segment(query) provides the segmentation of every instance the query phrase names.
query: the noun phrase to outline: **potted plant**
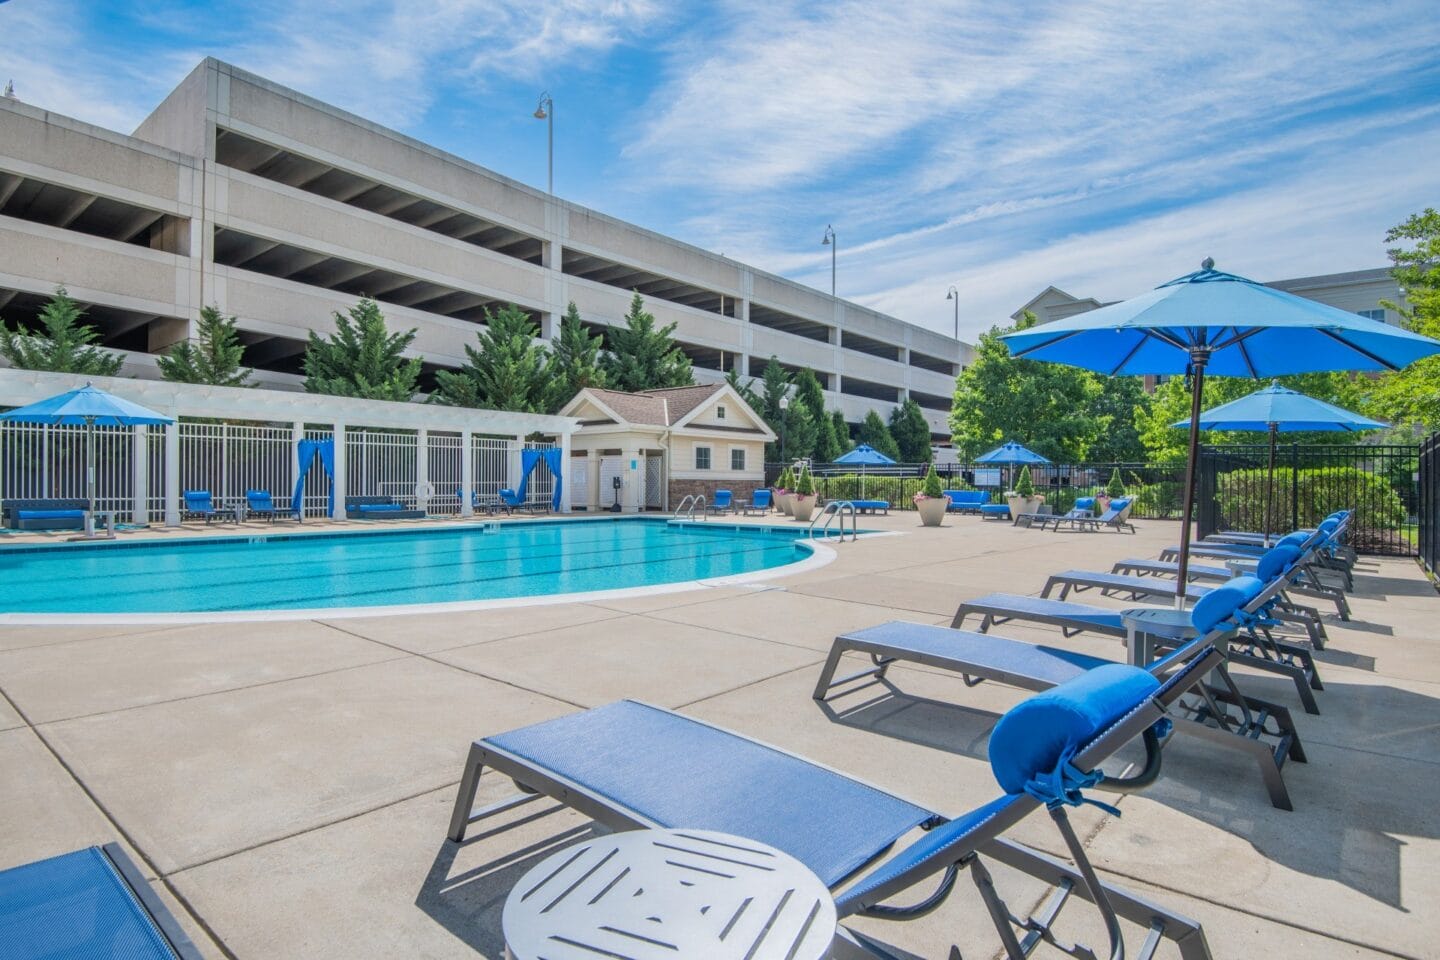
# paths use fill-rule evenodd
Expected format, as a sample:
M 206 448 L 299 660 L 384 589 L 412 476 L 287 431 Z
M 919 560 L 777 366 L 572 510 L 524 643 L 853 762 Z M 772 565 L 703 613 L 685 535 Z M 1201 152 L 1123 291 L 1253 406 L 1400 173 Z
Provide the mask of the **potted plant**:
M 777 509 L 784 514 L 790 514 L 790 504 L 791 490 L 794 484 L 793 475 L 790 466 L 785 466 L 777 479 L 774 494 L 774 498 Z
M 1096 496 L 1098 510 L 1103 513 L 1109 509 L 1109 504 L 1111 500 L 1125 497 L 1125 487 L 1118 468 L 1115 468 L 1103 492 Z
M 932 463 L 929 468 L 919 491 L 913 499 L 923 526 L 928 527 L 937 527 L 941 525 L 949 506 L 948 498 L 944 494 L 940 479 Z
M 791 495 L 791 504 L 790 511 L 795 520 L 803 522 L 809 522 L 817 502 L 816 489 L 813 477 L 809 471 L 802 471 L 796 483 L 796 489 Z
M 1035 495 L 1035 490 L 1028 466 L 1023 466 L 1015 484 L 1015 489 L 1006 495 L 1009 506 L 1011 518 L 1015 519 L 1023 515 L 1037 513 L 1045 499 Z

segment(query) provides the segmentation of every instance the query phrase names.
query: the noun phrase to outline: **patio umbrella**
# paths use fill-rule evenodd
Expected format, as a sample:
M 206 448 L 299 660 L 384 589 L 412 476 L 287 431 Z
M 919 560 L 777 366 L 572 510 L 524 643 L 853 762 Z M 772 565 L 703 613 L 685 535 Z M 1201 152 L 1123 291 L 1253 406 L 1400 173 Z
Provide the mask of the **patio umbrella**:
M 1180 277 L 1136 298 L 1001 336 L 1015 357 L 1070 364 L 1109 375 L 1184 374 L 1191 378 L 1192 399 L 1177 588 L 1177 606 L 1183 604 L 1187 575 L 1202 387 L 1205 373 L 1256 378 L 1329 370 L 1395 370 L 1440 351 L 1440 342 L 1394 326 L 1290 294 L 1216 269 L 1207 257 L 1200 271 Z
M 864 497 L 864 481 L 867 467 L 871 465 L 883 466 L 888 465 L 894 465 L 896 461 L 869 445 L 862 443 L 836 459 L 833 463 L 861 466 L 861 497 Z
M 86 386 L 0 414 L 0 420 L 61 426 L 82 425 L 86 426 L 87 494 L 89 512 L 94 513 L 95 497 L 95 451 L 94 430 L 96 426 L 113 427 L 117 426 L 162 425 L 173 423 L 173 419 L 144 407 L 100 390 L 87 382 Z
M 1015 442 L 1010 441 L 976 458 L 976 463 L 994 463 L 1012 466 L 1023 464 L 1048 464 L 1052 462 L 1044 457 Z
M 1200 429 L 1269 432 L 1267 488 L 1264 521 L 1265 544 L 1269 545 L 1276 456 L 1277 434 L 1281 432 L 1356 432 L 1384 428 L 1388 425 L 1284 387 L 1273 381 L 1271 386 L 1202 413 L 1199 420 Z M 1187 419 L 1171 425 L 1178 428 L 1188 428 L 1191 420 Z

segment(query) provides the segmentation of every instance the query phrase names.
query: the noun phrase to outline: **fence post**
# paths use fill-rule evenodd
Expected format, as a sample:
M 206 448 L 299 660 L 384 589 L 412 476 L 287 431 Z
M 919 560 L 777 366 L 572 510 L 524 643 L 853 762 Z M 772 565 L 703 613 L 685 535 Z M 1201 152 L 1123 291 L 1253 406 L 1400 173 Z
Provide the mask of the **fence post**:
M 347 519 L 345 500 L 348 491 L 347 478 L 347 457 L 346 424 L 337 421 L 333 426 L 334 464 L 334 473 L 333 480 L 335 491 L 332 519 L 342 521 Z
M 1292 515 L 1291 531 L 1299 530 L 1298 480 L 1299 460 L 1299 443 L 1292 443 L 1291 459 L 1292 473 L 1291 487 Z
M 473 433 L 467 429 L 462 431 L 461 450 L 462 461 L 461 466 L 461 496 L 460 515 L 464 518 L 472 517 L 474 513 L 474 506 Z
M 180 503 L 181 499 L 180 478 L 180 424 L 178 420 L 165 426 L 165 526 L 176 527 L 181 524 Z
M 148 526 L 149 519 L 148 500 L 149 473 L 148 450 L 148 427 L 139 424 L 132 430 L 132 455 L 134 467 L 132 522 Z
M 572 469 L 571 444 L 572 437 L 570 432 L 566 431 L 559 435 L 561 475 L 559 481 L 561 488 L 561 499 L 559 509 L 561 513 L 570 513 L 572 500 L 568 486 L 572 481 L 571 473 Z

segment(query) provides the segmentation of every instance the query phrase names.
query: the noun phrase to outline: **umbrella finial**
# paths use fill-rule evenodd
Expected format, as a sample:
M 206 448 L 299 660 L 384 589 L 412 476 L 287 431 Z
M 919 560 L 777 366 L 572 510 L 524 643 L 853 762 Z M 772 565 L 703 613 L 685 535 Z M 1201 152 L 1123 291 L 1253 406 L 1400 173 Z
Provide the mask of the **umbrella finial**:
M 1207 256 L 1202 262 L 1201 266 L 1203 270 L 1214 270 L 1215 262 L 1213 258 Z

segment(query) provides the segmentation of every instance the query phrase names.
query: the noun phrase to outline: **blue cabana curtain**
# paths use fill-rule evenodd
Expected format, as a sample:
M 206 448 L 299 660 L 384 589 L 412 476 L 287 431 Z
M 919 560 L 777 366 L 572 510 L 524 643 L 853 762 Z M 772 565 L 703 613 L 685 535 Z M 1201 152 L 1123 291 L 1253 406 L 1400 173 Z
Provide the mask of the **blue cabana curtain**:
M 321 440 L 303 439 L 298 442 L 297 448 L 299 468 L 292 497 L 291 507 L 298 517 L 303 517 L 303 495 L 305 480 L 318 452 L 322 468 L 329 480 L 328 493 L 327 512 L 333 514 L 334 508 L 334 440 Z
M 522 450 L 522 478 L 516 492 L 518 500 L 523 503 L 526 499 L 529 478 L 537 464 L 543 461 L 555 479 L 551 506 L 553 510 L 558 511 L 562 500 L 562 451 L 558 448 L 550 448 L 545 450 L 529 449 Z

